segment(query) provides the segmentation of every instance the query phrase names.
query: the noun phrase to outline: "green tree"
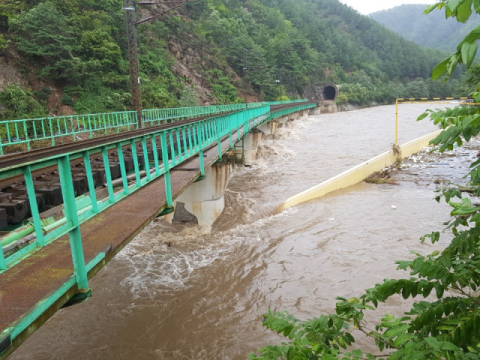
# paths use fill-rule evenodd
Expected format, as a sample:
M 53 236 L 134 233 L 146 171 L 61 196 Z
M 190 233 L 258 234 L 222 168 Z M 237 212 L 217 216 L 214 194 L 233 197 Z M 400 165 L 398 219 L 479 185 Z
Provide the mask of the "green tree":
M 53 3 L 47 1 L 38 5 L 29 11 L 21 14 L 17 17 L 11 20 L 11 26 L 13 33 L 13 38 L 19 51 L 20 51 L 32 61 L 45 61 L 44 75 L 55 79 L 62 77 L 61 71 L 71 65 L 76 68 L 78 67 L 72 52 L 77 45 L 67 17 L 57 9 Z
M 420 78 L 418 78 L 414 81 L 410 82 L 406 85 L 406 91 L 409 97 L 420 98 L 428 98 L 429 96 L 429 91 L 425 80 Z
M 46 116 L 46 111 L 33 97 L 32 93 L 15 85 L 7 85 L 4 90 L 5 91 L 0 92 L 0 104 L 3 105 L 3 111 L 0 112 L 0 120 L 7 120 L 27 118 L 34 118 Z
M 199 103 L 197 98 L 197 94 L 195 90 L 192 86 L 186 86 L 183 90 L 180 97 L 179 102 L 179 106 L 182 107 L 192 107 L 199 106 Z
M 120 70 L 119 66 L 122 55 L 120 47 L 115 43 L 113 39 L 105 30 L 96 28 L 98 29 L 84 31 L 81 36 L 80 44 L 82 47 L 82 56 L 87 58 L 90 60 L 95 60 L 99 62 L 102 70 L 107 72 Z
M 5 39 L 3 34 L 0 34 L 0 51 L 2 51 L 8 48 L 9 41 Z
M 251 354 L 250 359 L 377 359 L 379 355 L 365 354 L 355 346 L 355 339 L 352 334 L 353 329 L 359 329 L 374 341 L 383 355 L 379 358 L 398 359 L 480 359 L 480 299 L 477 292 L 480 287 L 480 207 L 472 203 L 472 194 L 465 196 L 462 188 L 452 185 L 449 189 L 443 190 L 436 200 L 444 199 L 452 208 L 451 217 L 446 224 L 452 239 L 444 250 L 425 255 L 417 254 L 415 260 L 397 261 L 398 269 L 410 273 L 406 278 L 384 281 L 355 298 L 338 298 L 335 314 L 323 315 L 303 322 L 284 312 L 271 312 L 264 315 L 264 326 L 285 336 L 289 341 L 279 346 L 268 346 L 260 349 L 260 355 Z M 418 118 L 422 120 L 429 115 L 433 122 L 444 130 L 432 142 L 442 152 L 461 145 L 480 133 L 480 109 L 476 106 L 463 105 L 453 109 L 429 111 Z M 444 74 L 448 77 L 458 62 L 465 62 L 469 68 L 474 56 L 474 43 L 480 36 L 480 30 L 477 35 L 471 34 L 458 46 L 458 51 L 434 70 L 433 77 L 437 78 Z M 409 311 L 400 317 L 385 315 L 381 322 L 367 327 L 368 315 L 393 295 L 399 295 L 406 299 L 414 299 Z M 427 12 L 436 8 L 445 10 L 447 16 L 452 16 L 462 22 L 467 20 L 473 10 L 480 13 L 480 0 L 444 0 L 428 8 Z M 480 196 L 480 159 L 471 164 L 468 185 L 473 196 Z M 440 240 L 441 232 L 434 232 L 421 238 L 422 242 L 428 240 L 434 243 Z M 475 103 L 480 102 L 480 93 L 475 93 Z M 436 296 L 437 300 L 431 300 L 430 295 Z M 424 297 L 418 302 L 417 297 Z

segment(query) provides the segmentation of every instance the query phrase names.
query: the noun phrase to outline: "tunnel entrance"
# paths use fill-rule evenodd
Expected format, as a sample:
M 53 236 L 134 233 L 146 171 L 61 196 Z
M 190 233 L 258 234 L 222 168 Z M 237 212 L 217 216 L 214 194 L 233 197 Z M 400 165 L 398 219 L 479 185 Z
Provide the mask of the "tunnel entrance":
M 328 85 L 323 88 L 323 99 L 326 100 L 335 100 L 335 99 L 337 95 L 337 89 L 333 86 Z
M 327 101 L 334 101 L 338 95 L 339 90 L 337 85 L 333 83 L 319 83 L 321 84 L 316 84 L 312 86 L 310 91 L 308 95 L 310 99 L 313 99 Z

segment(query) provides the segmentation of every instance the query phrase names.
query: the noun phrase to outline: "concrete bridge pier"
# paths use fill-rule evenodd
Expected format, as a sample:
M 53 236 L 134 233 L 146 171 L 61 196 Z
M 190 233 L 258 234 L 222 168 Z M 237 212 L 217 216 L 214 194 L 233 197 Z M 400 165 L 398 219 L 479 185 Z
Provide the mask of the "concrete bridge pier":
M 272 138 L 273 138 L 275 133 L 279 126 L 279 122 L 275 120 L 273 120 L 268 123 L 262 125 L 258 127 L 258 131 L 259 129 L 267 139 Z
M 228 164 L 219 163 L 205 169 L 205 179 L 194 183 L 187 188 L 180 196 L 175 199 L 174 204 L 175 209 L 173 213 L 165 216 L 165 219 L 171 223 L 196 223 L 202 226 L 212 226 L 222 213 L 225 207 L 224 193 L 231 175 L 232 166 Z
M 246 162 L 252 161 L 256 160 L 258 148 L 258 146 L 262 144 L 263 140 L 262 132 L 256 129 L 253 130 L 253 131 L 247 134 L 244 138 L 244 158 Z
M 277 120 L 279 124 L 279 126 L 280 128 L 284 126 L 289 120 L 288 116 L 283 116 L 285 117 L 281 117 L 275 120 Z

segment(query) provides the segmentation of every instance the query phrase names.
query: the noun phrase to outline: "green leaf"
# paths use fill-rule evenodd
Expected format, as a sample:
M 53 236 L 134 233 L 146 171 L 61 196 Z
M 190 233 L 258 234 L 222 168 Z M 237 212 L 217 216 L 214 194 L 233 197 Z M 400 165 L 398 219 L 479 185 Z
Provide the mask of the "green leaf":
M 395 352 L 388 357 L 388 360 L 393 360 L 400 359 L 404 356 L 405 352 L 405 349 L 401 349 L 401 350 Z
M 398 347 L 408 341 L 411 337 L 409 334 L 401 334 L 394 342 L 394 346 L 397 347 Z
M 479 11 L 480 13 L 480 0 L 473 0 L 474 11 L 478 13 Z
M 385 332 L 385 336 L 392 337 L 394 337 L 402 333 L 403 333 L 411 327 L 410 325 L 404 324 L 404 325 L 388 330 Z
M 474 59 L 478 48 L 478 44 L 477 43 L 473 43 L 465 42 L 462 46 L 461 51 L 462 57 L 462 61 L 466 64 L 467 68 L 468 69 L 469 69 Z
M 417 119 L 417 121 L 419 121 L 424 119 L 430 114 L 426 113 L 424 113 L 420 115 Z
M 472 13 L 471 7 L 472 3 L 472 0 L 464 0 L 462 4 L 458 7 L 456 16 L 458 21 L 462 23 L 465 23 L 469 18 Z
M 437 80 L 443 76 L 447 71 L 448 69 L 448 65 L 450 61 L 450 57 L 449 57 L 436 66 L 432 72 L 432 80 Z
M 441 344 L 436 338 L 432 337 L 427 337 L 424 339 L 427 344 L 434 349 L 440 350 Z
M 423 13 L 424 15 L 428 14 L 434 10 L 435 9 L 439 7 L 442 3 L 443 2 L 438 2 L 436 3 L 431 5 L 427 7 Z
M 451 12 L 455 14 L 462 1 L 463 0 L 448 0 L 447 7 Z
M 439 326 L 435 329 L 440 330 L 451 331 L 456 329 L 456 327 L 441 325 L 443 326 Z
M 441 343 L 441 347 L 440 348 L 441 350 L 458 351 L 461 349 L 457 347 L 457 346 L 450 342 L 446 341 L 445 341 Z
M 360 358 L 364 355 L 363 354 L 361 350 L 356 349 L 352 351 L 352 355 L 355 357 Z

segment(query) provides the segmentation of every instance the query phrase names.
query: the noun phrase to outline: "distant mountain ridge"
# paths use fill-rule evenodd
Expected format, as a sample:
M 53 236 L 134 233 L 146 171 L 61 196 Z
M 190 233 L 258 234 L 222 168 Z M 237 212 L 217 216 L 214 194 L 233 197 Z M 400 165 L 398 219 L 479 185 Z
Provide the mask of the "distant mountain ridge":
M 368 16 L 408 40 L 410 40 L 421 46 L 452 52 L 455 51 L 456 47 L 472 29 L 480 23 L 480 16 L 473 16 L 464 24 L 458 22 L 453 18 L 445 19 L 444 11 L 439 11 L 435 10 L 427 15 L 423 15 L 424 10 L 428 7 L 428 3 L 424 5 L 411 4 L 394 7 L 394 8 L 373 13 Z

